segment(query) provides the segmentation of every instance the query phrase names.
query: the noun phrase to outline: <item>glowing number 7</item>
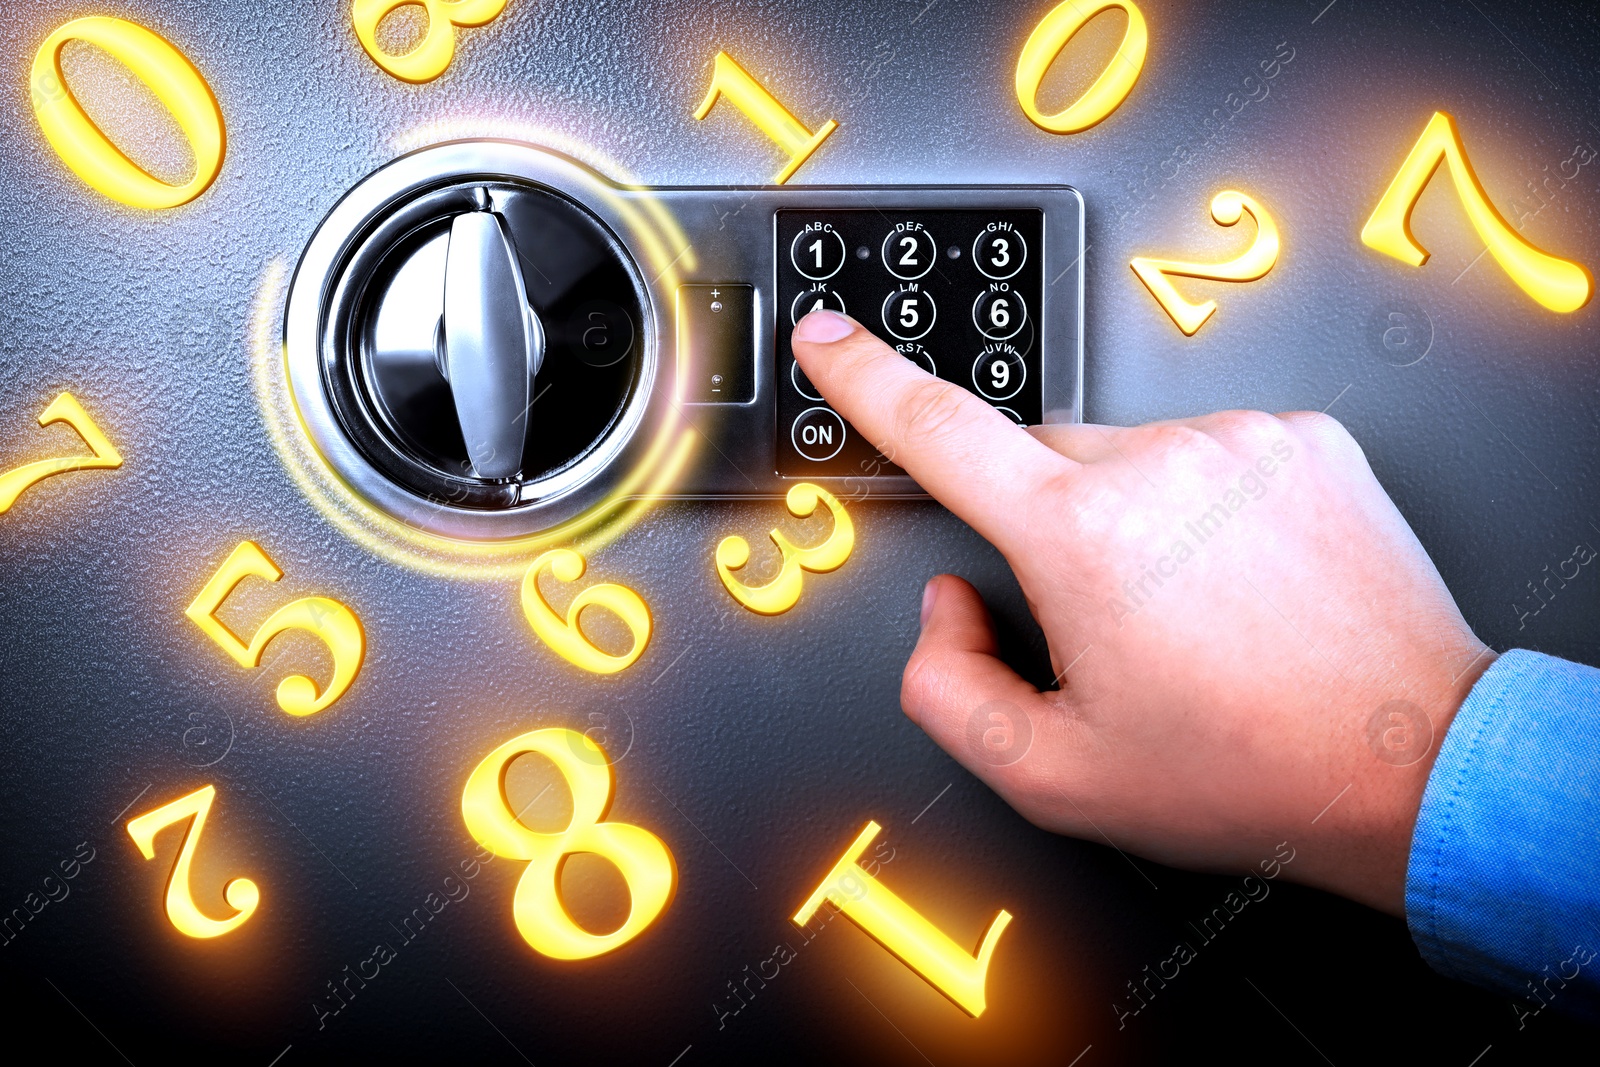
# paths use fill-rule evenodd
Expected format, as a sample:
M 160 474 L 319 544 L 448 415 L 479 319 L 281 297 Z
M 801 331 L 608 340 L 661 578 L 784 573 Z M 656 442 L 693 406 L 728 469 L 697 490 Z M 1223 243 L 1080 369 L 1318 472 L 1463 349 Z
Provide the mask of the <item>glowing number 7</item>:
M 182 934 L 197 938 L 212 938 L 231 932 L 250 918 L 260 902 L 260 892 L 255 882 L 246 878 L 233 879 L 224 886 L 224 898 L 237 912 L 226 920 L 214 920 L 202 913 L 195 902 L 191 882 L 191 871 L 195 852 L 216 793 L 214 786 L 207 786 L 133 819 L 125 826 L 146 860 L 154 858 L 154 838 L 160 831 L 185 819 L 193 819 L 185 831 L 166 891 L 165 908 L 170 921 Z
M 351 686 L 364 659 L 365 639 L 360 622 L 347 606 L 325 597 L 306 597 L 283 606 L 266 619 L 247 645 L 215 615 L 222 603 L 246 577 L 257 576 L 276 583 L 284 574 L 256 543 L 246 540 L 238 546 L 184 613 L 244 668 L 259 667 L 266 645 L 289 628 L 305 630 L 326 643 L 334 661 L 334 675 L 326 690 L 319 695 L 314 681 L 302 675 L 289 675 L 277 687 L 277 702 L 285 712 L 300 717 L 326 709 Z
M 92 451 L 92 456 L 42 460 L 24 465 L 0 476 L 0 514 L 6 513 L 25 490 L 40 481 L 57 474 L 81 470 L 119 468 L 124 460 L 71 393 L 62 392 L 38 417 L 39 426 L 46 427 L 57 422 L 64 422 L 71 426 Z
M 1474 230 L 1513 281 L 1545 308 L 1562 313 L 1574 312 L 1587 304 L 1592 292 L 1592 279 L 1586 268 L 1538 250 L 1511 228 L 1490 202 L 1469 161 L 1452 116 L 1436 111 L 1360 233 L 1364 244 L 1413 266 L 1422 266 L 1430 256 L 1410 232 L 1410 216 L 1425 187 L 1443 163 Z

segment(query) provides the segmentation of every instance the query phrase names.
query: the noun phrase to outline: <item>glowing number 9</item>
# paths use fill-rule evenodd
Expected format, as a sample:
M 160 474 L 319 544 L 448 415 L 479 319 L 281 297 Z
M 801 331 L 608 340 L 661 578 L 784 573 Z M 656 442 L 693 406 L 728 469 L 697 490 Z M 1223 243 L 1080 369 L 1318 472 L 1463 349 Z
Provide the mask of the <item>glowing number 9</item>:
M 495 19 L 505 7 L 507 0 L 355 0 L 352 13 L 355 32 L 364 49 L 388 73 L 407 82 L 418 83 L 430 81 L 443 74 L 453 58 L 456 26 L 474 27 L 483 25 Z M 381 48 L 376 39 L 377 27 L 384 18 L 399 7 L 408 6 L 423 6 L 428 20 L 427 31 L 420 45 L 403 55 L 390 54 Z
M 582 556 L 570 549 L 558 548 L 544 553 L 535 560 L 526 573 L 521 590 L 522 607 L 529 625 L 544 642 L 570 663 L 594 673 L 607 674 L 618 673 L 637 660 L 649 642 L 652 626 L 649 608 L 635 591 L 616 584 L 600 584 L 584 589 L 573 598 L 564 619 L 550 605 L 539 588 L 538 577 L 546 567 L 557 580 L 564 583 L 577 581 L 586 571 L 586 563 Z M 611 655 L 596 647 L 579 629 L 580 614 L 588 607 L 603 607 L 617 615 L 631 633 L 632 647 L 621 656 Z
M 138 208 L 159 209 L 176 207 L 196 199 L 212 184 L 220 170 L 226 143 L 222 115 L 213 93 L 193 65 L 169 42 L 141 26 L 113 17 L 86 17 L 69 22 L 52 33 L 38 49 L 30 74 L 34 112 L 44 134 L 61 159 L 89 185 L 119 202 Z M 120 61 L 151 90 L 171 114 L 189 142 L 197 163 L 194 176 L 183 186 L 170 185 L 151 176 L 120 151 L 92 121 L 66 86 L 60 59 L 64 46 L 73 39 L 96 45 Z
M 1031 34 L 1020 55 L 1015 77 L 1015 90 L 1024 113 L 1037 126 L 1052 133 L 1076 133 L 1090 128 L 1107 118 L 1129 94 L 1142 69 L 1148 42 L 1148 31 L 1141 12 L 1131 0 L 1107 0 L 1081 5 L 1075 0 L 1067 0 L 1048 13 Z M 1047 116 L 1038 109 L 1037 94 L 1047 71 L 1072 38 L 1094 16 L 1113 7 L 1124 10 L 1129 22 L 1115 57 L 1087 92 L 1064 110 Z

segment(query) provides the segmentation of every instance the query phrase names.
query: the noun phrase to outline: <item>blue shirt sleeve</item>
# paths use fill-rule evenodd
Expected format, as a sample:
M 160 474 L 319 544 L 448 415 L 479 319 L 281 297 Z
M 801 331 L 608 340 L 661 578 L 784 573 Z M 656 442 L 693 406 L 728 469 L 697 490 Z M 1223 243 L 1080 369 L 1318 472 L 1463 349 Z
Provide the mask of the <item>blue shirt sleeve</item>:
M 1517 998 L 1520 1017 L 1546 1008 L 1600 1022 L 1600 670 L 1523 650 L 1502 654 L 1472 689 L 1445 735 L 1425 790 L 1410 850 L 1406 888 L 1406 917 L 1411 934 L 1424 959 L 1439 973 Z

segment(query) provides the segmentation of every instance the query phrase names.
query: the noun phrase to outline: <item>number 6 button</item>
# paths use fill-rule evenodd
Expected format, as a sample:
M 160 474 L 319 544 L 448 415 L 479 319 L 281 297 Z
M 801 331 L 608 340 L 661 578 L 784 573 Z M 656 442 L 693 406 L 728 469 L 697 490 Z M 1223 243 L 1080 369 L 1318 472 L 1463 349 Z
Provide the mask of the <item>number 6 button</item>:
M 1005 283 L 994 283 L 975 300 L 973 307 L 973 321 L 977 328 L 986 338 L 996 341 L 1004 341 L 1015 337 L 1027 320 L 1026 308 L 1020 293 L 1013 290 Z
M 882 317 L 885 328 L 896 338 L 903 341 L 913 341 L 924 337 L 931 329 L 936 318 L 936 307 L 930 293 L 922 291 L 914 283 L 897 289 L 888 296 L 883 305 Z

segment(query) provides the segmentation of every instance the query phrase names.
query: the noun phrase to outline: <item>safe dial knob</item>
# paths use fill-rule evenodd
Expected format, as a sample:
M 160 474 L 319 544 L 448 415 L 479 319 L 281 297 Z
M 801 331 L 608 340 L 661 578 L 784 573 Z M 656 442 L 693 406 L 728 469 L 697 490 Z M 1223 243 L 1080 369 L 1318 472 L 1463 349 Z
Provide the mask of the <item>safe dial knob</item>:
M 517 251 L 502 219 L 489 209 L 488 192 L 481 190 L 480 209 L 458 215 L 451 224 L 444 278 L 443 310 L 435 334 L 435 363 L 448 384 L 472 474 L 487 480 L 512 480 L 520 475 L 538 374 L 544 359 L 546 336 L 541 320 L 529 302 Z
M 393 516 L 425 529 L 468 539 L 512 537 L 549 528 L 604 498 L 639 452 L 639 431 L 651 406 L 657 347 L 648 290 L 608 211 L 614 199 L 582 170 L 529 147 L 496 142 L 456 142 L 408 156 L 368 177 L 338 204 L 307 247 L 290 294 L 285 330 L 288 373 L 302 422 L 323 457 L 345 485 Z

